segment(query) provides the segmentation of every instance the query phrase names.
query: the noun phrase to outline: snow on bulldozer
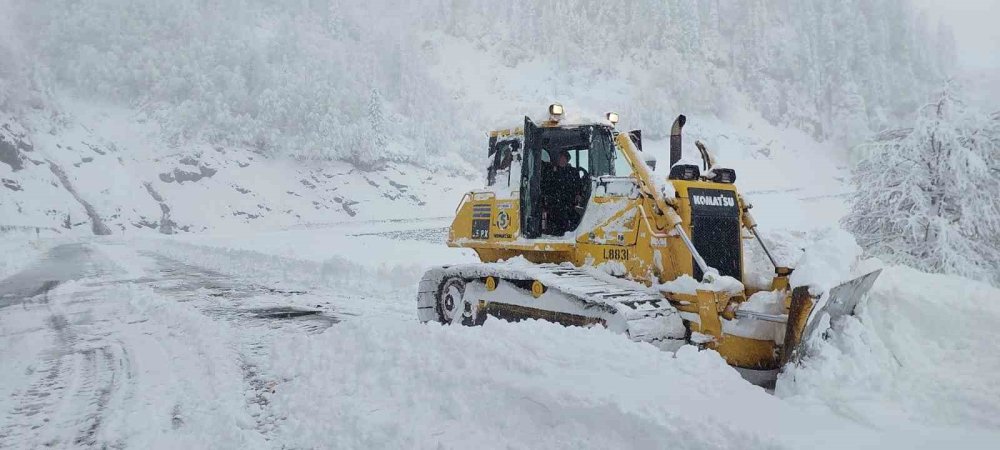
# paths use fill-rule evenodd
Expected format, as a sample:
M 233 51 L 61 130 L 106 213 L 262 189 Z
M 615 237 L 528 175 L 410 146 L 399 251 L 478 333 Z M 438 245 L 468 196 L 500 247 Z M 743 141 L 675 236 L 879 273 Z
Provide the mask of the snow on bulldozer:
M 806 337 L 818 335 L 837 317 L 853 314 L 856 304 L 870 288 L 880 272 L 872 272 L 823 292 L 789 284 L 793 269 L 777 264 L 760 237 L 748 204 L 735 186 L 736 171 L 717 164 L 710 151 L 697 141 L 701 161 L 681 160 L 682 129 L 687 118 L 679 116 L 671 128 L 669 173 L 663 181 L 654 178 L 655 159 L 642 152 L 642 131 L 618 131 L 616 113 L 608 113 L 601 122 L 565 124 L 562 105 L 552 104 L 547 120 L 538 125 L 526 116 L 522 127 L 492 131 L 489 135 L 486 187 L 464 194 L 449 232 L 448 246 L 474 249 L 482 262 L 431 268 L 423 277 L 418 288 L 418 315 L 421 320 L 477 326 L 492 317 L 509 321 L 540 319 L 568 326 L 599 326 L 669 350 L 688 344 L 716 350 L 731 366 L 756 371 L 774 371 L 797 359 Z M 742 282 L 746 272 L 743 240 L 755 240 L 771 262 L 775 273 L 768 286 L 749 287 Z

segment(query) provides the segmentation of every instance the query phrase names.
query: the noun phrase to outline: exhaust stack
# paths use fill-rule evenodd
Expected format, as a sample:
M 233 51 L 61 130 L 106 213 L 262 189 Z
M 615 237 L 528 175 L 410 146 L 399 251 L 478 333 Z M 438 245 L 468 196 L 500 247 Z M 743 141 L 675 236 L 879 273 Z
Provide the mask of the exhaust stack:
M 682 129 L 686 122 L 686 117 L 683 115 L 679 115 L 676 120 L 675 120 L 671 129 L 670 144 L 670 165 L 671 167 L 681 159 L 682 155 Z

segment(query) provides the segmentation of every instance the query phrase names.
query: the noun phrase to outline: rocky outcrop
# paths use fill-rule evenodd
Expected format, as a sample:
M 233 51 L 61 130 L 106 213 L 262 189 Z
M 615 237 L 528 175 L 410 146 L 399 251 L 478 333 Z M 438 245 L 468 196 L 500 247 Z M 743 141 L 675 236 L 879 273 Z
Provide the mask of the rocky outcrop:
M 15 172 L 23 169 L 25 163 L 28 159 L 23 153 L 33 151 L 32 145 L 28 141 L 23 132 L 16 131 L 8 124 L 2 124 L 0 127 L 0 162 L 9 165 Z
M 19 191 L 23 190 L 19 183 L 15 180 L 8 179 L 4 178 L 5 179 L 0 179 L 0 184 L 9 189 L 15 191 Z
M 76 190 L 63 169 L 54 163 L 49 162 L 49 167 L 51 171 L 59 179 L 63 186 L 76 200 L 84 209 L 91 221 L 92 226 L 92 230 L 95 235 L 110 235 L 111 232 L 93 206 L 83 199 Z
M 150 182 L 145 182 L 144 185 L 147 191 L 155 201 L 159 204 L 161 211 L 161 218 L 158 224 L 158 231 L 163 234 L 175 234 L 176 225 L 170 217 L 170 209 L 163 198 L 153 187 Z
M 175 181 L 179 183 L 188 182 L 196 182 L 204 178 L 209 178 L 213 176 L 217 173 L 217 170 L 203 165 L 198 166 L 199 172 L 194 172 L 175 168 L 172 172 L 162 173 L 159 174 L 159 179 L 164 182 L 169 183 Z

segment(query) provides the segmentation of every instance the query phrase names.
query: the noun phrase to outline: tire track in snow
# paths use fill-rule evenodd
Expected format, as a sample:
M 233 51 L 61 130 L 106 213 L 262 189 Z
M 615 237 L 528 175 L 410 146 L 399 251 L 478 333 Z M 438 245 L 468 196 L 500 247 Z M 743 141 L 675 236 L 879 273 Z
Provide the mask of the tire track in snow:
M 5 418 L 6 426 L 0 432 L 0 447 L 16 447 L 13 443 L 25 441 L 24 433 L 36 430 L 45 425 L 55 403 L 62 398 L 66 389 L 65 371 L 64 365 L 69 340 L 65 318 L 60 315 L 51 315 L 46 322 L 47 328 L 53 339 L 53 343 L 47 351 L 39 369 L 34 370 L 32 374 L 37 376 L 27 389 L 13 394 L 12 397 L 16 399 L 16 406 L 10 410 Z
M 278 301 L 299 304 L 288 300 L 309 294 L 299 290 L 281 290 L 237 279 L 227 275 L 152 252 L 142 252 L 142 256 L 153 259 L 158 275 L 139 281 L 177 301 L 190 303 L 209 317 L 226 322 L 240 330 L 239 355 L 244 384 L 246 388 L 246 406 L 256 423 L 256 428 L 267 440 L 272 440 L 274 431 L 281 420 L 269 410 L 270 397 L 278 380 L 263 369 L 270 353 L 270 342 L 279 334 L 318 334 L 341 320 L 336 313 L 298 306 L 286 307 L 259 307 L 262 298 L 267 303 Z M 174 422 L 175 427 L 183 423 L 178 414 Z
M 314 293 L 268 287 L 255 278 L 227 275 L 162 255 L 101 244 L 73 244 L 57 247 L 37 266 L 0 283 L 0 310 L 10 323 L 27 318 L 35 322 L 8 330 L 1 338 L 29 333 L 38 344 L 31 351 L 38 355 L 30 374 L 10 378 L 16 381 L 6 392 L 12 393 L 0 413 L 0 448 L 54 447 L 120 448 L 153 435 L 167 443 L 183 436 L 217 436 L 208 422 L 232 427 L 200 402 L 222 408 L 224 417 L 238 410 L 227 410 L 232 399 L 246 411 L 248 428 L 269 443 L 281 446 L 274 434 L 284 420 L 271 411 L 270 401 L 279 380 L 270 367 L 274 341 L 297 335 L 320 333 L 352 313 L 340 312 L 336 292 Z M 222 335 L 208 331 L 207 337 L 225 337 L 224 341 L 200 344 L 198 334 L 190 335 L 183 324 L 190 313 L 224 325 Z M 237 377 L 202 381 L 194 372 L 177 372 L 175 367 L 213 368 L 202 377 L 230 364 Z M 231 391 L 216 393 L 201 389 L 207 382 L 227 386 L 229 379 L 242 388 L 243 396 L 231 397 Z M 173 361 L 150 374 L 151 352 Z M 132 353 L 143 350 L 135 356 L 144 370 L 134 373 Z M 200 396 L 185 392 L 193 386 Z M 121 268 L 140 269 L 123 274 Z
M 5 280 L 5 290 L 9 299 L 20 298 L 23 309 L 44 310 L 47 316 L 44 321 L 48 343 L 40 368 L 32 371 L 27 387 L 13 393 L 14 405 L 4 417 L 4 425 L 0 430 L 0 447 L 67 446 L 114 448 L 122 444 L 115 442 L 100 442 L 98 438 L 108 404 L 123 370 L 130 367 L 129 361 L 116 361 L 113 353 L 128 356 L 123 352 L 112 352 L 112 345 L 80 331 L 79 327 L 93 322 L 79 293 L 72 294 L 72 298 L 61 304 L 54 304 L 51 294 L 62 282 L 82 278 L 100 271 L 92 253 L 87 246 L 75 244 L 53 247 L 39 264 Z
M 80 338 L 64 315 L 57 313 L 50 316 L 47 322 L 54 337 L 42 370 L 35 372 L 39 375 L 26 391 L 16 393 L 17 405 L 6 417 L 7 426 L 0 432 L 0 447 L 20 447 L 30 442 L 47 446 L 62 446 L 71 444 L 77 446 L 112 448 L 117 447 L 117 443 L 99 442 L 97 435 L 102 425 L 108 403 L 118 384 L 121 368 L 127 367 L 127 361 L 115 361 L 110 345 L 94 347 L 81 346 Z M 68 435 L 63 434 L 75 430 Z

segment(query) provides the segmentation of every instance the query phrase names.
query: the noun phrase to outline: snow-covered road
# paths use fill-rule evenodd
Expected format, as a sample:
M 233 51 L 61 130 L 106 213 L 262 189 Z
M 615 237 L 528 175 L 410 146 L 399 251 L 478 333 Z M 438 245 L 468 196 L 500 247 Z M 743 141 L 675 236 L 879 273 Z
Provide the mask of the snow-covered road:
M 46 243 L 36 261 L 0 283 L 0 448 L 67 447 L 134 448 L 744 448 L 937 448 L 954 445 L 990 449 L 999 439 L 1000 388 L 991 388 L 1000 359 L 984 352 L 996 332 L 981 326 L 972 335 L 956 330 L 941 344 L 918 336 L 928 310 L 955 326 L 974 309 L 982 317 L 1000 319 L 1000 307 L 971 308 L 972 300 L 996 297 L 996 289 L 953 282 L 949 310 L 934 310 L 935 296 L 914 293 L 950 281 L 892 268 L 876 291 L 880 295 L 843 338 L 834 340 L 810 370 L 800 370 L 774 395 L 743 380 L 713 352 L 686 348 L 674 355 L 600 330 L 562 327 L 542 322 L 505 323 L 493 320 L 478 328 L 419 324 L 415 319 L 413 291 L 424 265 L 470 258 L 437 244 L 440 228 L 292 231 L 259 236 L 95 239 Z M 952 376 L 961 377 L 963 387 L 940 388 Z M 960 351 L 977 351 L 979 360 L 953 356 Z M 946 359 L 949 367 L 937 370 L 932 362 Z
M 38 263 L 0 283 L 0 340 L 0 358 L 4 363 L 0 386 L 4 414 L 0 426 L 0 447 L 79 446 L 144 448 L 150 446 L 179 447 L 183 445 L 247 447 L 263 445 L 274 427 L 274 418 L 268 414 L 266 393 L 276 383 L 258 368 L 269 359 L 270 340 L 283 334 L 309 334 L 324 330 L 339 320 L 327 301 L 313 304 L 314 297 L 305 292 L 281 290 L 248 283 L 151 252 L 135 251 L 116 244 L 72 243 L 52 247 Z

